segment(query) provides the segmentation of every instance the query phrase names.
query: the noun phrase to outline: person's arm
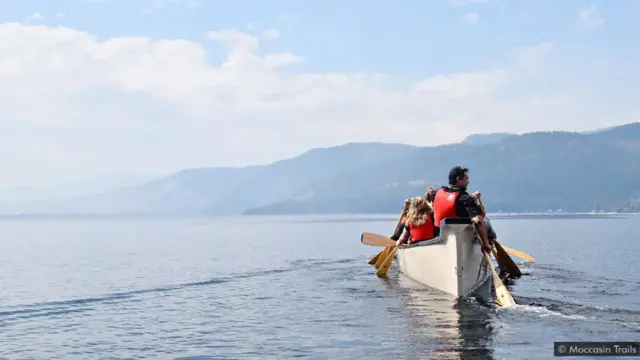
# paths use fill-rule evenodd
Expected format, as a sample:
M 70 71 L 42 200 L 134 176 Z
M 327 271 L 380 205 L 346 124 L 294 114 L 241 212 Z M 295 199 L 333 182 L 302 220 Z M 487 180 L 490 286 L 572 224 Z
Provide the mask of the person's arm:
M 483 207 L 481 199 L 481 194 L 479 191 L 475 191 L 472 195 L 473 197 L 477 199 L 477 203 L 480 208 L 482 212 L 482 216 L 485 217 L 486 215 L 486 209 Z
M 473 218 L 472 219 L 472 223 L 473 221 L 479 233 L 483 243 L 482 247 L 485 252 L 489 254 L 491 253 L 491 244 L 488 238 L 488 232 L 485 224 L 481 216 L 477 216 Z
M 396 242 L 396 246 L 401 245 L 399 244 L 405 243 L 409 236 L 409 232 L 407 227 L 404 227 L 403 233 L 402 234 L 398 240 Z
M 405 227 L 404 223 L 404 219 L 403 217 L 402 221 L 396 230 L 396 232 L 389 238 L 396 241 L 399 239 L 403 232 L 403 230 Z
M 468 195 L 464 194 L 460 199 L 464 205 L 467 210 L 472 221 L 476 227 L 483 243 L 483 250 L 488 253 L 492 252 L 491 251 L 491 244 L 488 238 L 488 232 L 485 224 L 483 220 L 484 215 L 482 210 L 478 204 L 473 196 Z

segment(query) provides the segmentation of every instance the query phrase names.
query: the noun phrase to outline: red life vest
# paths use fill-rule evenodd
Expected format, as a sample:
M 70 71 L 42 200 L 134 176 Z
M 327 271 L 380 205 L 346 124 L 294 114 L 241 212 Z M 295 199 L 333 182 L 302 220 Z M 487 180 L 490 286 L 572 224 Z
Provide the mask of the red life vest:
M 409 227 L 411 238 L 411 242 L 415 242 L 425 240 L 434 239 L 435 235 L 433 223 L 431 214 L 426 219 L 425 223 L 419 226 L 411 225 Z
M 444 189 L 446 188 L 440 188 L 436 193 L 435 198 L 433 203 L 434 217 L 434 222 L 435 226 L 440 227 L 440 223 L 442 219 L 447 218 L 454 218 L 457 216 L 456 209 L 456 201 L 459 195 L 459 192 L 449 192 Z

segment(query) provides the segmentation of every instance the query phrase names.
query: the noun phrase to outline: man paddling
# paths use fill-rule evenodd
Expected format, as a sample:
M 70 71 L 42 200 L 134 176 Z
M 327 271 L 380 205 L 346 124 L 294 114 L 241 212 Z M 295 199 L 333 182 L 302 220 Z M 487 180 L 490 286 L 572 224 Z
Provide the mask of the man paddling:
M 497 238 L 497 235 L 495 231 L 492 227 L 491 223 L 484 210 L 481 204 L 481 194 L 479 191 L 475 191 L 472 195 L 477 201 L 478 206 L 481 208 L 483 218 L 483 222 L 486 224 L 488 238 L 492 241 Z
M 434 223 L 438 230 L 439 230 L 441 220 L 445 218 L 470 218 L 475 225 L 481 238 L 483 251 L 490 254 L 492 247 L 488 237 L 487 228 L 483 218 L 483 213 L 475 198 L 466 192 L 469 182 L 468 169 L 460 166 L 454 166 L 449 173 L 449 186 L 443 186 L 437 190 L 435 196 L 433 204 L 434 218 Z

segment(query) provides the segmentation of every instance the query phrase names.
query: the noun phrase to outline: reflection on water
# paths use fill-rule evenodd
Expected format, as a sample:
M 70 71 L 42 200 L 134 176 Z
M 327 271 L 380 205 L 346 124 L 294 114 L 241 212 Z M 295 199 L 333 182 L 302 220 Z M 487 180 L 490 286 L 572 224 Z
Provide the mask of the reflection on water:
M 415 282 L 405 276 L 399 275 L 395 284 L 403 291 L 403 311 L 408 321 L 409 328 L 407 332 L 412 337 L 411 342 L 416 343 L 428 344 L 428 348 L 421 346 L 413 346 L 409 355 L 411 359 L 422 359 L 426 358 L 443 359 L 492 359 L 492 340 L 493 328 L 490 321 L 491 307 L 476 303 L 473 299 L 461 300 L 456 300 L 453 296 L 427 287 Z
M 499 310 L 473 301 L 456 301 L 452 297 L 412 281 L 399 273 L 397 263 L 389 270 L 389 277 L 381 280 L 367 262 L 378 250 L 360 244 L 361 232 L 388 233 L 398 219 L 391 215 L 388 221 L 356 222 L 280 222 L 277 217 L 249 221 L 245 218 L 201 219 L 68 220 L 3 220 L 0 233 L 0 326 L 4 340 L 0 349 L 0 359 L 84 359 L 109 358 L 156 359 L 282 359 L 298 358 L 342 360 L 363 359 L 551 359 L 553 341 L 605 341 L 636 339 L 640 333 L 639 241 L 635 241 L 638 221 L 634 219 L 553 220 L 497 219 L 492 223 L 507 245 L 534 255 L 538 262 L 521 266 L 525 275 L 508 286 L 519 305 L 514 309 Z

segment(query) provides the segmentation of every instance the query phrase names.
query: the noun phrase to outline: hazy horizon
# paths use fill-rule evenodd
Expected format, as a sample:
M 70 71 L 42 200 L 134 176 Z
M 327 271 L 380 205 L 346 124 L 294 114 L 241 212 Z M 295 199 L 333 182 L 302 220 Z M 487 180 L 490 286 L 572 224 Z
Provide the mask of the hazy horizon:
M 79 183 L 85 183 L 107 181 L 111 178 L 118 177 L 129 178 L 131 184 L 141 184 L 147 181 L 157 179 L 174 174 L 183 170 L 202 168 L 230 167 L 239 168 L 254 166 L 267 166 L 279 161 L 299 156 L 309 151 L 314 150 L 319 148 L 308 148 L 289 157 L 261 163 L 250 163 L 234 165 L 217 165 L 213 164 L 188 167 L 180 167 L 160 173 L 147 173 L 136 171 L 132 171 L 116 170 L 112 172 L 99 172 L 92 174 L 88 174 L 82 177 L 76 178 L 70 178 L 62 181 L 52 182 L 38 182 L 14 184 L 0 186 L 0 199 L 2 195 L 2 191 L 23 190 L 29 191 L 33 189 L 49 190 L 57 187 L 72 186 Z M 555 130 L 570 132 L 591 133 L 609 129 L 611 126 L 583 130 L 561 129 Z M 339 144 L 326 146 L 320 148 L 329 148 L 342 146 L 347 144 L 360 143 L 384 143 L 391 144 L 392 142 L 363 141 L 359 142 L 347 142 Z M 432 145 L 428 145 L 408 144 L 396 142 L 393 143 L 421 147 L 433 147 L 451 144 L 447 143 Z M 457 143 L 472 135 L 487 135 L 496 133 L 471 133 L 464 136 L 462 140 L 453 143 Z M 525 134 L 512 132 L 513 135 L 520 135 Z M 546 131 L 544 130 L 536 130 L 531 132 Z M 134 178 L 141 179 L 140 181 L 133 180 Z M 113 185 L 114 188 L 118 188 L 118 185 Z

